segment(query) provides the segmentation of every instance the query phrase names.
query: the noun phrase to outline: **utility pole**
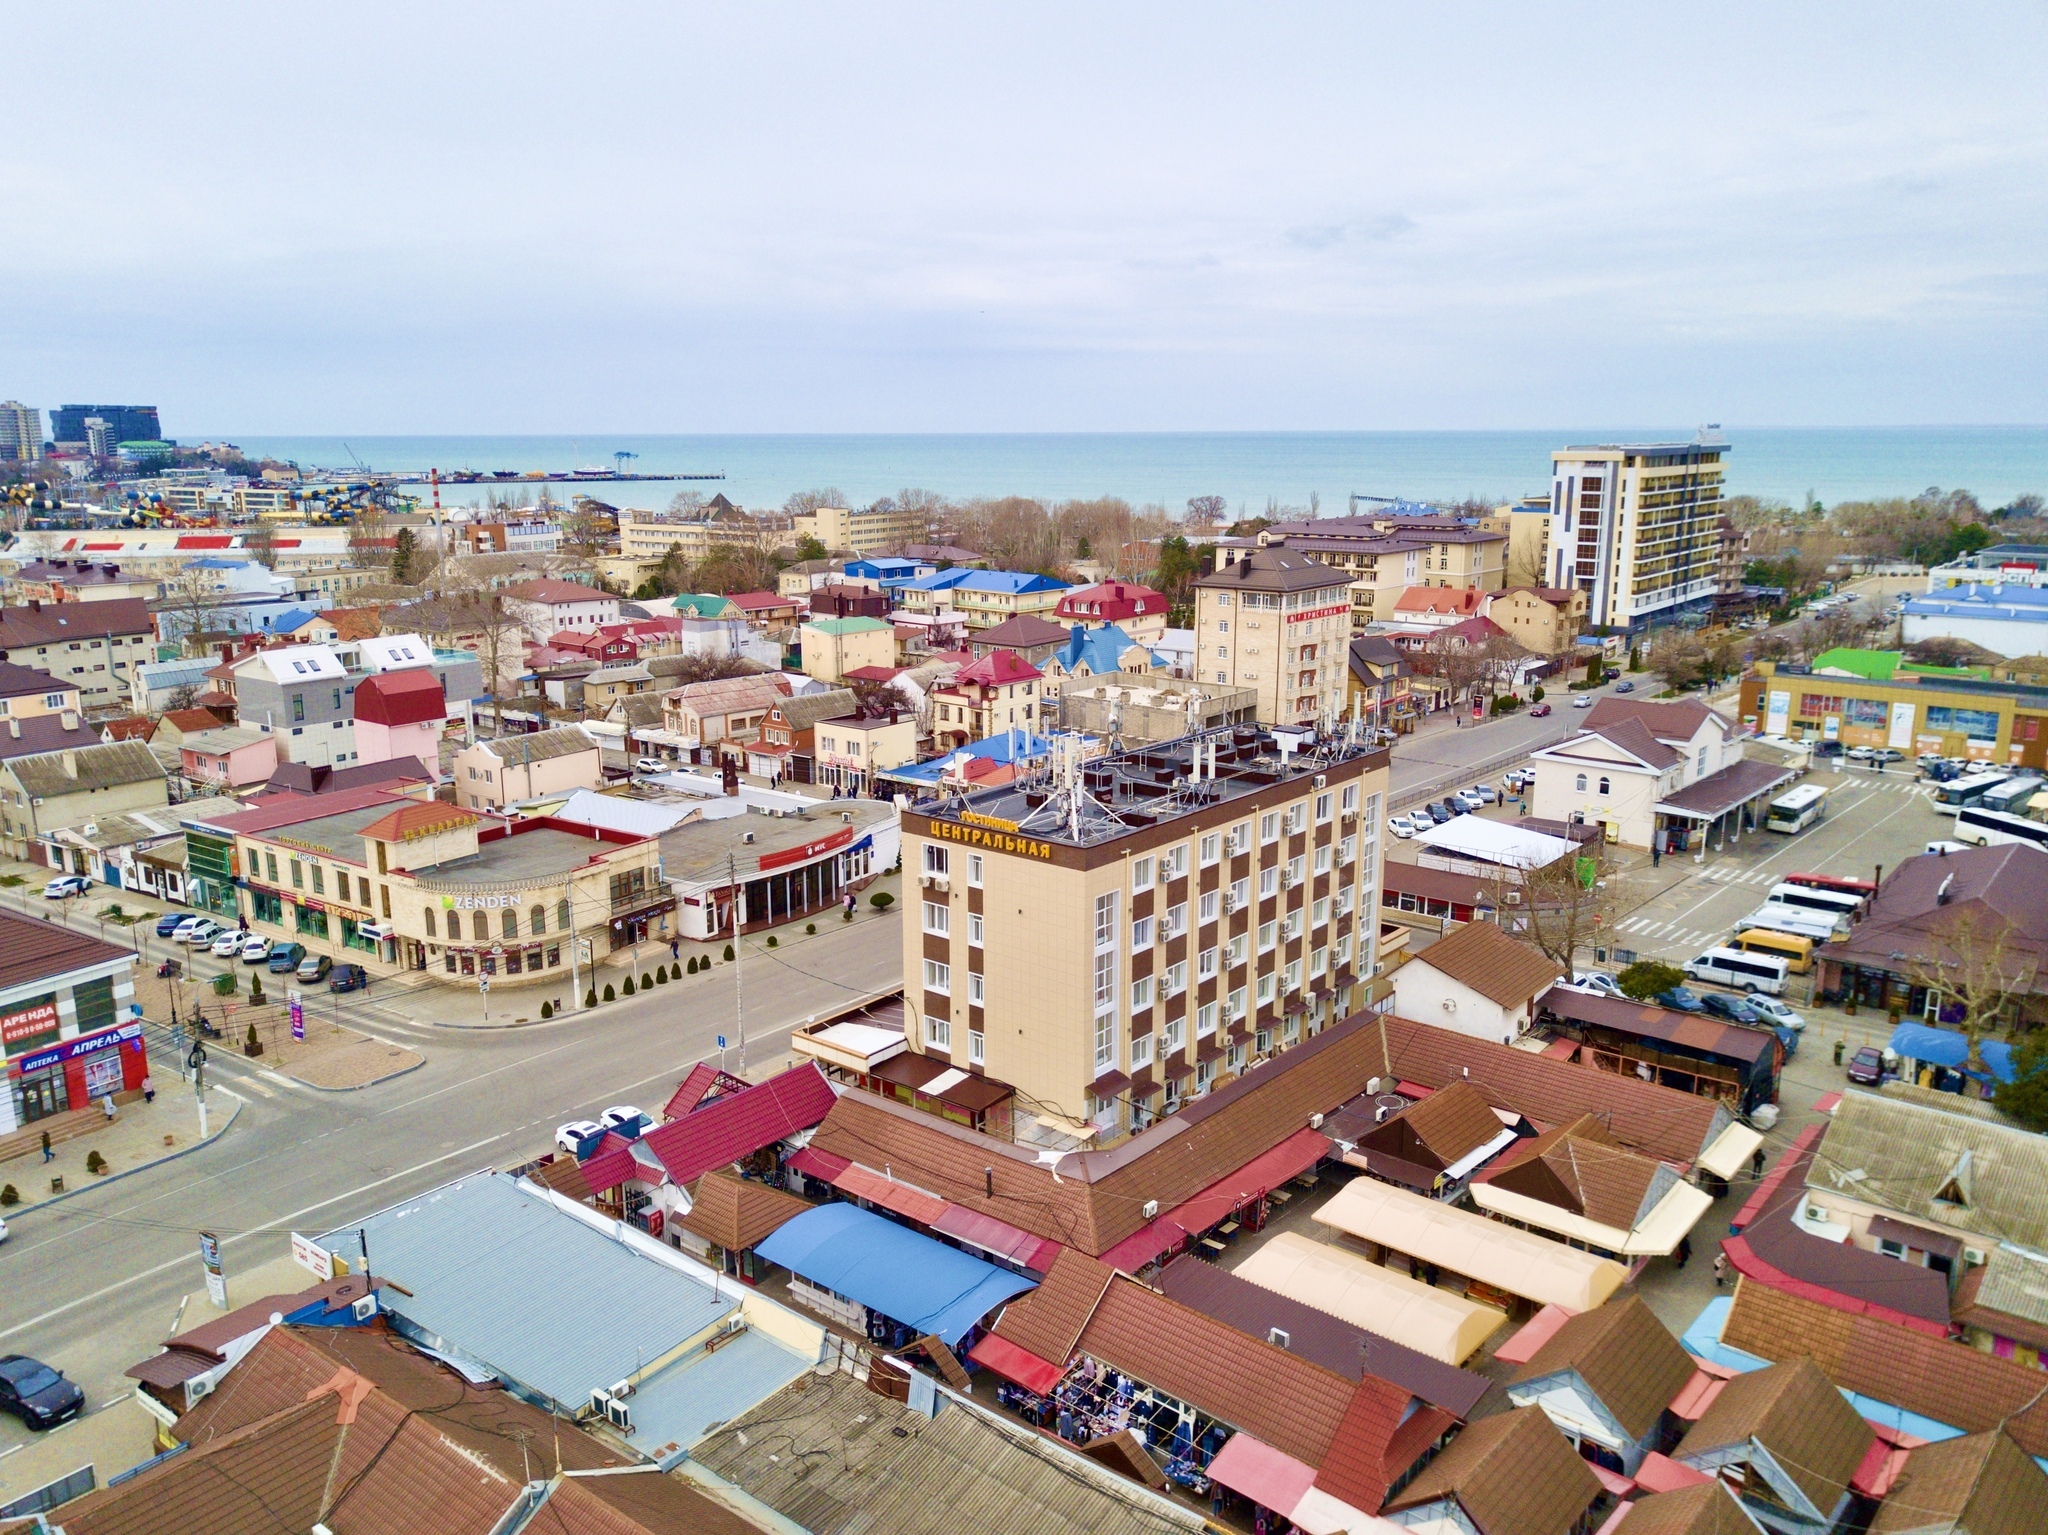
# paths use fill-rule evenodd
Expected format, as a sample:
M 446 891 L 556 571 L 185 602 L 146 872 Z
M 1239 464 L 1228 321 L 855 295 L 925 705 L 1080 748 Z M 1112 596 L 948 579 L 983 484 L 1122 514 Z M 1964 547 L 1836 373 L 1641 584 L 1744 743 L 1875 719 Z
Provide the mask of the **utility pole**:
M 729 850 L 728 857 L 729 887 L 732 895 L 731 906 L 733 917 L 733 939 L 735 970 L 735 998 L 737 1029 L 739 1045 L 739 1073 L 743 1078 L 746 1068 L 746 1036 L 744 1020 L 743 987 L 743 950 L 741 935 L 744 919 L 744 891 L 737 880 L 735 856 Z

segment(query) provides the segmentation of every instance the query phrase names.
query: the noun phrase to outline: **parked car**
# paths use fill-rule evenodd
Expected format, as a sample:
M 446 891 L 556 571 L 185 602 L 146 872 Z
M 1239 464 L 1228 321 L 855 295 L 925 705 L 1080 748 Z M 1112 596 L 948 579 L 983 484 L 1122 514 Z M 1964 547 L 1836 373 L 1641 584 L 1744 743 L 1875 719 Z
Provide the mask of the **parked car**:
M 1388 831 L 1397 838 L 1405 840 L 1413 837 L 1417 828 L 1407 816 L 1394 816 L 1388 820 Z
M 1617 997 L 1622 994 L 1616 978 L 1610 974 L 1595 971 L 1574 973 L 1572 984 L 1577 988 Z
M 1512 769 L 1503 775 L 1502 783 L 1510 790 L 1519 791 L 1533 785 L 1535 778 L 1534 770 L 1524 769 Z
M 1475 790 L 1468 789 L 1459 791 L 1451 797 L 1451 803 L 1462 811 L 1467 813 L 1484 808 L 1488 801 Z
M 46 899 L 58 900 L 85 894 L 90 888 L 91 880 L 79 875 L 65 875 L 47 882 L 42 893 Z
M 325 955 L 310 955 L 303 958 L 297 966 L 295 974 L 297 980 L 307 983 L 316 983 L 326 978 L 333 966 L 331 958 Z
M 663 763 L 660 759 L 649 757 L 642 757 L 635 760 L 634 767 L 636 771 L 647 774 L 661 773 L 668 770 L 668 764 Z
M 1699 995 L 1684 987 L 1675 987 L 1655 998 L 1658 1003 L 1667 1008 L 1690 1013 L 1698 1013 L 1707 1011 Z
M 268 961 L 274 947 L 274 941 L 270 938 L 258 935 L 243 935 L 243 943 L 240 951 L 242 962 L 249 964 L 259 964 Z
M 1761 1014 L 1742 998 L 1719 992 L 1709 992 L 1701 995 L 1700 1000 L 1707 1013 L 1736 1024 L 1755 1025 L 1762 1021 Z
M 208 923 L 209 919 L 195 914 L 184 917 L 173 931 L 172 937 L 174 942 L 184 944 L 189 942 L 190 935 L 200 927 Z
M 599 1117 L 599 1121 L 605 1129 L 623 1129 L 630 1125 L 636 1125 L 649 1118 L 636 1107 L 629 1105 L 616 1105 L 607 1108 Z
M 162 914 L 158 919 L 154 927 L 155 935 L 160 938 L 172 938 L 182 924 L 192 919 L 189 914 L 175 911 Z
M 341 993 L 367 988 L 368 974 L 360 964 L 345 963 L 334 967 L 329 980 L 329 987 L 332 992 Z
M 1632 693 L 1635 689 L 1634 681 L 1622 680 L 1616 684 L 1614 691 L 1618 694 Z
M 206 918 L 196 926 L 183 932 L 182 942 L 195 949 L 210 948 L 222 931 L 221 925 Z
M 1432 825 L 1440 825 L 1452 819 L 1454 814 L 1444 802 L 1433 802 L 1422 807 L 1422 813 L 1428 817 Z
M 305 947 L 295 942 L 274 946 L 266 966 L 272 974 L 290 974 L 305 956 Z
M 1851 1056 L 1846 1066 L 1846 1073 L 1852 1083 L 1873 1086 L 1881 1084 L 1887 1074 L 1885 1068 L 1882 1052 L 1876 1046 L 1864 1046 L 1858 1048 Z
M 225 928 L 216 937 L 210 947 L 211 954 L 216 957 L 232 958 L 239 954 L 245 941 L 243 933 L 237 928 Z
M 584 1120 L 571 1122 L 560 1125 L 555 1133 L 555 1143 L 558 1149 L 572 1155 L 576 1154 L 579 1144 L 593 1136 L 602 1134 L 605 1127 L 595 1121 Z
M 1883 764 L 1887 764 L 1904 760 L 1904 752 L 1890 748 L 1873 749 L 1872 760 Z
M 1853 761 L 1866 762 L 1873 759 L 1874 755 L 1873 749 L 1863 746 L 1847 748 L 1846 755 L 1847 759 Z
M 1581 694 L 1573 703 L 1574 709 L 1590 709 L 1596 700 L 1589 694 Z
M 1779 999 L 1758 994 L 1753 994 L 1744 998 L 1748 1005 L 1762 1016 L 1764 1020 L 1775 1028 L 1796 1030 L 1803 1030 L 1805 1023 L 1803 1017 Z
M 1500 797 L 1499 791 L 1487 784 L 1477 783 L 1465 792 L 1478 796 L 1481 802 L 1485 804 L 1492 804 L 1498 801 Z
M 1529 711 L 1530 717 L 1535 718 L 1548 717 L 1552 712 L 1552 706 L 1546 702 L 1535 704 Z
M 26 1355 L 12 1354 L 0 1358 L 0 1408 L 20 1418 L 29 1429 L 47 1431 L 82 1414 L 85 1392 L 57 1370 Z

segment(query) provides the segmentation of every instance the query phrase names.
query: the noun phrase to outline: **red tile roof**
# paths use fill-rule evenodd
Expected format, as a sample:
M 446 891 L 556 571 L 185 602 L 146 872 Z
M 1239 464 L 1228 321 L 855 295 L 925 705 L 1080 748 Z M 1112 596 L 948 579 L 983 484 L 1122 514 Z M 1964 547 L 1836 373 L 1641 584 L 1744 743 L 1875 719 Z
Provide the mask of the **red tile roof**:
M 479 823 L 483 818 L 473 812 L 439 802 L 408 801 L 389 814 L 364 827 L 359 835 L 365 838 L 383 841 L 404 841 Z
M 730 1164 L 797 1131 L 819 1125 L 835 1104 L 834 1090 L 814 1065 L 806 1063 L 747 1089 L 726 1095 L 694 1112 L 648 1131 L 644 1139 L 677 1185 L 686 1185 L 710 1170 Z
M 1165 595 L 1142 584 L 1113 580 L 1070 590 L 1063 596 L 1056 609 L 1058 617 L 1069 622 L 1085 619 L 1119 622 L 1136 617 L 1168 613 L 1169 603 Z
M 678 1119 L 698 1108 L 712 1095 L 741 1091 L 750 1086 L 746 1081 L 700 1061 L 686 1075 L 663 1109 L 664 1120 Z
M 555 605 L 583 602 L 600 602 L 612 599 L 609 594 L 592 587 L 568 581 L 544 578 L 521 583 L 505 588 L 502 594 L 507 599 Z
M 972 683 L 997 686 L 1025 682 L 1042 677 L 1040 670 L 1011 650 L 997 649 L 961 668 L 954 681 L 954 686 Z
M 447 708 L 442 685 L 431 670 L 419 669 L 376 674 L 364 679 L 357 687 L 355 694 L 356 719 L 389 726 L 442 721 L 446 718 Z

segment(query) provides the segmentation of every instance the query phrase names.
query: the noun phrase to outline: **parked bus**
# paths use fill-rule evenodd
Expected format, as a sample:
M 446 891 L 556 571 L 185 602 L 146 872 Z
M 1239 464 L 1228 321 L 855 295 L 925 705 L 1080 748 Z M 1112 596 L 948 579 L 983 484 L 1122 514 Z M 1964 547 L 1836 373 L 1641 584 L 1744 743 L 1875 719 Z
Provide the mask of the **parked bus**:
M 1855 895 L 1867 900 L 1875 896 L 1879 887 L 1874 881 L 1826 874 L 1801 872 L 1786 875 L 1784 883 L 1840 892 Z
M 1786 906 L 1810 910 L 1818 914 L 1832 916 L 1845 924 L 1860 916 L 1866 903 L 1862 897 L 1849 893 L 1786 882 L 1772 887 L 1767 896 L 1767 901 Z
M 1954 814 L 1963 808 L 1978 805 L 1988 791 L 2007 781 L 2011 775 L 2002 772 L 1990 771 L 1965 775 L 1940 786 L 1933 796 L 1935 808 L 1942 813 Z
M 1847 914 L 1838 914 L 1775 902 L 1768 902 L 1740 920 L 1736 929 L 1765 928 L 1806 936 L 1819 943 L 1848 930 Z
M 1752 953 L 1729 947 L 1714 947 L 1683 967 L 1686 975 L 1692 979 L 1753 993 L 1761 992 L 1775 996 L 1782 992 L 1789 965 L 1785 957 L 1758 952 Z
M 1770 804 L 1765 823 L 1766 830 L 1788 834 L 1794 834 L 1824 819 L 1826 807 L 1827 789 L 1817 784 L 1803 784 L 1792 789 Z
M 1747 954 L 1769 955 L 1783 960 L 1789 973 L 1804 975 L 1812 970 L 1815 945 L 1813 938 L 1766 928 L 1752 928 L 1737 933 L 1725 946 Z
M 2008 780 L 1985 792 L 1979 803 L 1983 809 L 2001 813 L 2019 814 L 2032 796 L 2044 787 L 2042 780 L 2031 775 L 2022 775 Z
M 2021 843 L 2048 850 L 2048 826 L 2023 816 L 2001 813 L 1974 806 L 1959 812 L 1954 840 L 1979 846 Z

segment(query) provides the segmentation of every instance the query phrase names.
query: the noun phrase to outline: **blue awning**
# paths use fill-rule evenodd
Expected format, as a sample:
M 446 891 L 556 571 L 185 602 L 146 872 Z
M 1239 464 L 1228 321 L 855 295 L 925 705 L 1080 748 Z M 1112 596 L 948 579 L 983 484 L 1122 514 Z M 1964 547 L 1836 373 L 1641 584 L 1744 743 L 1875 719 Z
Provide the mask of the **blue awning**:
M 1888 1048 L 1900 1057 L 1961 1070 L 1968 1055 L 1968 1040 L 1962 1032 L 1902 1021 L 1895 1030 L 1888 1043 Z M 2009 1044 L 2001 1040 L 1980 1040 L 1980 1053 L 1993 1078 L 2001 1082 L 2010 1082 L 2014 1075 Z
M 1035 1287 L 1035 1281 L 987 1263 L 850 1203 L 836 1202 L 801 1213 L 756 1246 L 756 1254 L 810 1281 L 951 1345 L 990 1312 L 1014 1296 Z

